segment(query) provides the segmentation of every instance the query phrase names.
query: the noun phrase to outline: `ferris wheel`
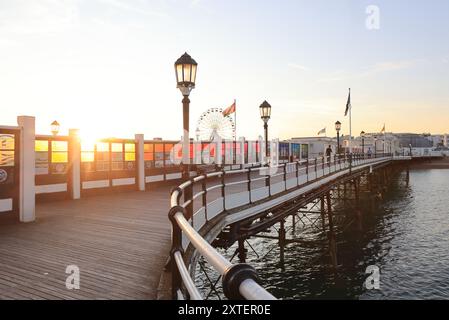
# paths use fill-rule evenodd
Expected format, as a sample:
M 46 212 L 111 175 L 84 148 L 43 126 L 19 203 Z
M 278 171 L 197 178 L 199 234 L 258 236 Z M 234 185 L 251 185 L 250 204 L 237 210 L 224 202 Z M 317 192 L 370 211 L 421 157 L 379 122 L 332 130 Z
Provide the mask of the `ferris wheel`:
M 235 139 L 235 124 L 231 116 L 223 116 L 223 110 L 220 108 L 211 108 L 206 111 L 202 113 L 197 123 L 196 134 L 197 140 L 207 141 L 214 140 L 212 139 L 218 135 L 222 139 Z

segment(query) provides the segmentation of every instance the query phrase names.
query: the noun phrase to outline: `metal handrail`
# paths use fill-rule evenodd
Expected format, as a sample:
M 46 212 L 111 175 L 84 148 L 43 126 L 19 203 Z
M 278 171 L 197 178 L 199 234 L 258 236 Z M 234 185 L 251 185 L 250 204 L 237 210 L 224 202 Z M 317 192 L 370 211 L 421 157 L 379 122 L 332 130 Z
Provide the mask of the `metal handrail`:
M 258 284 L 258 278 L 255 269 L 247 264 L 233 264 L 224 257 L 203 238 L 193 227 L 193 201 L 199 198 L 202 199 L 202 206 L 200 210 L 204 208 L 206 222 L 208 221 L 207 208 L 207 193 L 215 189 L 221 189 L 223 201 L 223 210 L 226 210 L 225 193 L 226 186 L 246 184 L 249 192 L 249 203 L 251 203 L 251 182 L 265 180 L 269 198 L 272 194 L 271 189 L 271 177 L 283 175 L 284 179 L 278 182 L 285 182 L 285 190 L 287 190 L 287 175 L 296 173 L 296 188 L 305 184 L 299 182 L 299 178 L 305 176 L 307 183 L 330 174 L 355 167 L 361 164 L 366 164 L 387 156 L 391 158 L 391 154 L 378 154 L 373 157 L 366 157 L 366 155 L 353 154 L 348 157 L 344 155 L 336 155 L 332 157 L 322 157 L 318 159 L 310 159 L 282 164 L 274 166 L 275 169 L 283 169 L 283 172 L 274 174 L 264 174 L 260 173 L 274 167 L 252 167 L 230 171 L 219 171 L 198 176 L 183 183 L 172 191 L 170 202 L 171 207 L 169 217 L 172 224 L 172 241 L 171 262 L 177 267 L 172 269 L 173 275 L 172 287 L 174 297 L 178 297 L 182 282 L 191 299 L 202 299 L 201 295 L 196 287 L 183 258 L 183 235 L 188 239 L 195 250 L 204 257 L 213 268 L 223 276 L 223 289 L 227 298 L 264 299 L 275 299 L 275 297 Z M 202 188 L 196 194 L 189 194 L 189 199 L 185 199 L 183 204 L 179 202 L 185 188 L 192 190 L 194 183 L 200 183 Z M 246 173 L 244 180 L 225 183 L 225 176 Z M 206 183 L 208 178 L 221 177 L 221 182 L 208 188 Z M 257 171 L 264 176 L 251 178 L 251 172 Z M 287 166 L 295 170 L 287 172 Z M 298 174 L 305 169 L 306 174 Z

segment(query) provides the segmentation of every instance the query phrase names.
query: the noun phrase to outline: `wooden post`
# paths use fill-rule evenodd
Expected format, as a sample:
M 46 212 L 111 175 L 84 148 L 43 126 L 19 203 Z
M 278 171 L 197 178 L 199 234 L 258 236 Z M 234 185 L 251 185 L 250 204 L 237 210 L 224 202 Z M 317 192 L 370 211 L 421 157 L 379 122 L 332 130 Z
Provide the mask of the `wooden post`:
M 80 199 L 81 195 L 81 170 L 80 172 L 81 164 L 81 150 L 79 134 L 79 129 L 69 129 L 69 135 L 70 139 L 69 144 L 69 185 L 70 195 L 71 199 Z
M 146 187 L 145 178 L 145 172 L 144 151 L 144 135 L 142 134 L 135 134 L 136 154 L 136 179 L 137 189 L 140 191 L 145 191 L 145 185 Z
M 19 116 L 17 119 L 17 123 L 21 130 L 20 147 L 20 179 L 19 212 L 20 222 L 31 222 L 35 220 L 35 118 L 30 116 Z

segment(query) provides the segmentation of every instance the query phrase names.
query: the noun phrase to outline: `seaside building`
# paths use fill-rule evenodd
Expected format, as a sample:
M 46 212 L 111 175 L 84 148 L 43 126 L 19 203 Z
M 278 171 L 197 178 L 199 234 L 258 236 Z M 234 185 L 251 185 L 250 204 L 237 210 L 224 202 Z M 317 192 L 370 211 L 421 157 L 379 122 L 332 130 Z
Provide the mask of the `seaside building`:
M 330 144 L 334 155 L 337 149 L 337 139 L 330 137 L 295 137 L 289 140 L 293 143 L 298 143 L 302 145 L 308 145 L 308 157 L 311 158 L 321 157 L 321 156 L 325 155 L 326 150 Z M 340 139 L 340 145 L 343 146 L 343 140 Z

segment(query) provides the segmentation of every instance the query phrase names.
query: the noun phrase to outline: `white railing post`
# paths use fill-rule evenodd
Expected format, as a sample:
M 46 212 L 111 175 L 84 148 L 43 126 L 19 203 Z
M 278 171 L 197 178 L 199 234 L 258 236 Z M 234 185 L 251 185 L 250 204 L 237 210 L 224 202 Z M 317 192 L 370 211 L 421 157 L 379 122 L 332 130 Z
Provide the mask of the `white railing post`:
M 69 181 L 70 185 L 69 189 L 71 194 L 69 195 L 73 199 L 80 199 L 81 195 L 81 148 L 79 134 L 79 129 L 69 129 L 69 139 L 70 137 L 69 146 L 69 157 L 70 174 Z
M 270 164 L 271 166 L 275 166 L 279 165 L 279 139 L 277 138 L 275 139 L 274 139 L 269 142 L 270 144 Z
M 216 144 L 215 151 L 215 163 L 219 166 L 221 166 L 223 163 L 223 158 L 222 139 L 218 136 L 219 137 L 215 139 L 210 143 L 214 143 Z
M 262 137 L 263 136 L 259 136 L 258 139 L 259 151 L 259 155 L 258 159 L 260 164 L 266 164 L 267 161 L 265 153 L 265 142 Z M 256 151 L 257 153 L 257 150 Z
M 245 139 L 244 137 L 240 137 L 238 142 L 240 145 L 240 159 L 237 161 L 240 161 L 236 164 L 241 164 L 243 169 L 243 167 L 245 164 Z
M 135 134 L 136 150 L 135 149 L 136 155 L 136 183 L 139 191 L 145 191 L 145 172 L 144 151 L 144 135 L 142 134 Z
M 20 149 L 20 222 L 31 222 L 35 220 L 35 118 L 30 116 L 20 116 L 16 119 L 21 130 Z

